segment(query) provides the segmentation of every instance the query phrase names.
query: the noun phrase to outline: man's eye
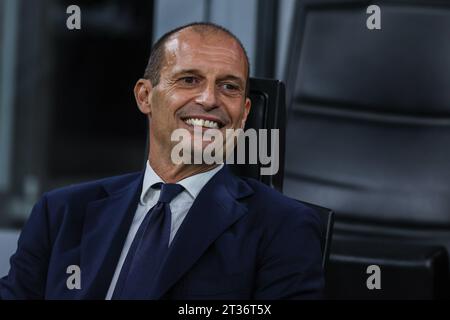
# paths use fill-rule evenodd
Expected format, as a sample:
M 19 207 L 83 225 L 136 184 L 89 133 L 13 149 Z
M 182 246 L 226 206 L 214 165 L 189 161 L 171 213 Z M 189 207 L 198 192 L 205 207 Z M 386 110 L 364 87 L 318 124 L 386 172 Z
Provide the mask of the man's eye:
M 239 90 L 239 86 L 232 84 L 228 83 L 224 83 L 226 84 L 223 84 L 223 88 L 229 91 L 237 91 Z
M 184 77 L 180 79 L 183 82 L 181 83 L 188 84 L 193 84 L 197 83 L 197 79 L 195 77 L 189 76 L 191 77 Z

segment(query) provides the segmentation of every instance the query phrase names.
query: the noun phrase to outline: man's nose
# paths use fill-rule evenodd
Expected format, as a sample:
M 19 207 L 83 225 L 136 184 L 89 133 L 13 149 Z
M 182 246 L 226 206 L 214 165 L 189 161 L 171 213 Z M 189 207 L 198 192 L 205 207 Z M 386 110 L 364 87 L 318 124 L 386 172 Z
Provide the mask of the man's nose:
M 217 107 L 218 105 L 217 97 L 216 86 L 212 84 L 207 84 L 204 88 L 203 87 L 201 92 L 197 95 L 196 100 L 197 103 L 203 106 L 204 109 L 209 110 Z

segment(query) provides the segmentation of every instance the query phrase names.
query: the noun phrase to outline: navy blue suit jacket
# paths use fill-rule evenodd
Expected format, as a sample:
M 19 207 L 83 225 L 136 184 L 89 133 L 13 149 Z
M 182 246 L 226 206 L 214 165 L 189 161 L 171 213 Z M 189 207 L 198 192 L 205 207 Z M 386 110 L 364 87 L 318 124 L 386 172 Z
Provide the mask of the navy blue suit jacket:
M 205 186 L 199 194 L 170 246 L 170 251 L 156 283 L 147 283 L 144 274 L 141 289 L 144 296 L 150 299 L 269 299 L 320 298 L 324 284 L 321 264 L 320 231 L 319 218 L 313 210 L 306 207 L 255 180 L 235 177 L 225 165 Z M 0 281 L 0 298 L 8 299 L 104 299 L 108 289 L 137 206 L 144 174 L 140 172 L 67 187 L 46 193 L 35 206 L 21 234 L 16 252 L 11 259 L 10 273 Z M 78 265 L 81 271 L 81 289 L 68 289 L 66 282 L 69 276 L 66 269 L 71 265 Z

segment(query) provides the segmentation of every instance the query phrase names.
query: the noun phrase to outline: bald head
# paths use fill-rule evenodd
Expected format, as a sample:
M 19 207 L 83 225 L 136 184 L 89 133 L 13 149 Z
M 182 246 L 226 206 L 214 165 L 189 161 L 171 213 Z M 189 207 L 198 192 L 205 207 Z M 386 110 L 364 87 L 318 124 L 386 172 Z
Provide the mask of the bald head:
M 170 50 L 168 46 L 171 46 L 173 42 L 172 40 L 187 33 L 195 33 L 203 37 L 207 38 L 211 36 L 222 36 L 226 38 L 231 39 L 236 43 L 237 50 L 241 50 L 242 53 L 245 60 L 246 70 L 246 97 L 248 94 L 248 85 L 249 71 L 250 67 L 248 57 L 244 47 L 238 38 L 228 30 L 216 24 L 200 22 L 202 23 L 193 23 L 173 29 L 165 34 L 153 45 L 148 63 L 143 77 L 151 81 L 153 87 L 159 84 L 161 70 L 167 62 L 167 55 Z M 226 54 L 224 51 L 224 58 L 226 58 Z

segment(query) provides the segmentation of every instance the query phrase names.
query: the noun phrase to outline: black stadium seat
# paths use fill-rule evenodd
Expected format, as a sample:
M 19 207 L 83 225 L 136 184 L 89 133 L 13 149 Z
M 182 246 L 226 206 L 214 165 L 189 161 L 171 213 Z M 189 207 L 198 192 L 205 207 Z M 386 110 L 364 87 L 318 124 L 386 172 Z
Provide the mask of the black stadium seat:
M 285 125 L 286 121 L 285 116 L 285 87 L 283 83 L 277 80 L 256 78 L 250 78 L 250 88 L 249 97 L 252 103 L 251 109 L 246 122 L 245 129 L 279 129 L 279 169 L 277 173 L 273 175 L 260 175 L 261 163 L 253 164 L 248 164 L 248 142 L 246 145 L 246 164 L 239 164 L 231 165 L 231 168 L 236 175 L 251 177 L 260 181 L 282 192 L 284 171 L 285 137 Z M 269 154 L 272 152 L 269 149 Z
M 277 174 L 273 175 L 261 175 L 259 170 L 262 164 L 239 164 L 231 165 L 231 168 L 235 174 L 256 179 L 282 192 L 284 169 L 285 131 L 285 88 L 283 83 L 277 80 L 269 79 L 250 78 L 250 98 L 252 102 L 252 106 L 251 111 L 247 120 L 245 129 L 278 129 L 280 133 L 279 146 L 279 170 Z M 322 220 L 322 239 L 323 265 L 325 272 L 330 251 L 329 248 L 331 244 L 334 213 L 331 210 L 317 205 L 300 201 L 300 197 L 296 199 L 315 210 Z
M 297 1 L 291 40 L 290 56 L 286 74 L 288 105 L 284 191 L 287 195 L 332 208 L 337 213 L 329 267 L 330 298 L 447 298 L 448 276 L 448 253 L 450 246 L 450 134 L 450 1 L 376 1 L 381 10 L 381 30 L 369 30 L 366 26 L 368 1 Z M 358 287 L 366 284 L 350 280 L 367 278 L 364 266 L 380 263 L 382 279 L 389 282 L 378 292 Z

